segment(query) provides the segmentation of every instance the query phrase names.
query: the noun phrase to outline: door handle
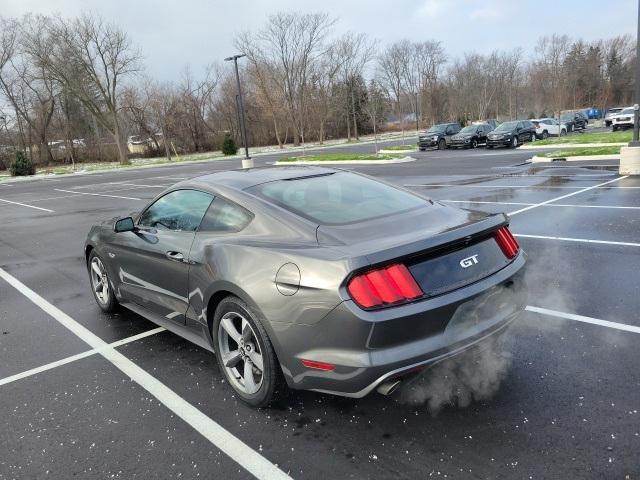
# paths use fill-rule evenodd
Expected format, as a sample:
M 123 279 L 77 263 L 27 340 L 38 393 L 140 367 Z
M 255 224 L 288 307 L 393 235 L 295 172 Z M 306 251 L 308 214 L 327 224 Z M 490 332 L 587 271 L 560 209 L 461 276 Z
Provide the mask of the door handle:
M 179 252 L 175 251 L 167 251 L 166 253 L 166 257 L 171 260 L 182 262 L 186 262 L 183 254 Z

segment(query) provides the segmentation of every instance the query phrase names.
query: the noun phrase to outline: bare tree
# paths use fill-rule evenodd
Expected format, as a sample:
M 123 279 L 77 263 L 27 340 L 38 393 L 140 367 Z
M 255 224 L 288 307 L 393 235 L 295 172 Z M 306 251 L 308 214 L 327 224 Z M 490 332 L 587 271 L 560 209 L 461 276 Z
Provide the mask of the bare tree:
M 128 163 L 128 153 L 125 136 L 120 118 L 121 108 L 120 104 L 123 82 L 129 76 L 140 70 L 140 54 L 132 47 L 128 35 L 117 27 L 89 14 L 84 14 L 80 17 L 69 21 L 58 16 L 45 23 L 41 31 L 28 36 L 27 41 L 28 51 L 48 73 L 50 77 L 74 95 L 96 119 L 112 136 L 117 146 L 120 163 Z
M 264 29 L 254 34 L 246 33 L 237 37 L 235 42 L 237 47 L 248 56 L 251 63 L 255 65 L 268 65 L 266 72 L 271 73 L 273 81 L 281 92 L 294 133 L 294 142 L 297 146 L 304 137 L 304 116 L 306 109 L 308 80 L 314 63 L 324 50 L 324 41 L 335 20 L 323 13 L 304 14 L 296 13 L 279 13 L 270 16 Z
M 348 96 L 347 104 L 349 102 L 352 117 L 354 137 L 359 138 L 357 122 L 355 84 L 357 78 L 362 76 L 363 71 L 366 65 L 374 58 L 375 52 L 376 42 L 369 40 L 368 36 L 362 33 L 358 34 L 350 32 L 345 34 L 337 41 L 336 46 L 337 54 L 342 58 L 342 62 L 339 68 L 343 83 L 347 88 L 346 92 Z M 350 130 L 348 127 L 348 138 L 350 139 Z
M 380 82 L 393 97 L 395 108 L 395 112 L 400 121 L 403 133 L 404 133 L 404 128 L 402 104 L 402 98 L 404 90 L 404 76 L 405 64 L 409 56 L 410 43 L 404 39 L 403 41 L 392 44 L 382 53 L 378 59 L 378 74 Z
M 0 58 L 2 65 L 0 69 L 0 89 L 15 111 L 17 117 L 24 121 L 29 130 L 29 138 L 32 132 L 37 138 L 40 163 L 45 164 L 52 162 L 53 158 L 49 144 L 48 131 L 55 109 L 55 100 L 56 94 L 54 82 L 47 73 L 43 66 L 34 61 L 25 47 L 25 39 L 39 30 L 42 26 L 43 19 L 35 17 L 26 17 L 21 24 L 14 23 L 7 25 L 8 31 L 3 33 L 1 41 L 2 47 Z M 29 151 L 32 143 L 29 139 Z

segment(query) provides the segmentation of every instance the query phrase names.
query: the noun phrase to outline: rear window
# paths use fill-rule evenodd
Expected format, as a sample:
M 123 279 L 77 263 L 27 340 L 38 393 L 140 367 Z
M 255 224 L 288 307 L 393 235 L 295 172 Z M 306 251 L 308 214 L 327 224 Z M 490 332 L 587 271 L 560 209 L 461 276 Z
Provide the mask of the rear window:
M 416 195 L 359 175 L 347 172 L 337 172 L 331 174 L 276 181 L 249 187 L 247 191 L 303 217 L 322 225 L 341 225 L 369 220 L 375 218 L 394 214 L 421 207 L 427 204 L 427 200 Z

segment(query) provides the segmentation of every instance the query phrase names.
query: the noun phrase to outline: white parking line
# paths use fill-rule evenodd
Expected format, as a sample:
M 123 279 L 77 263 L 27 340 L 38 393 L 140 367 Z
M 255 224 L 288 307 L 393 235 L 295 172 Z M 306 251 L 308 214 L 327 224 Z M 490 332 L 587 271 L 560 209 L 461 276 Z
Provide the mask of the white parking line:
M 532 235 L 513 233 L 516 237 L 536 239 L 553 240 L 572 242 L 609 245 L 624 246 L 640 247 L 640 243 L 624 242 L 597 240 L 577 238 L 552 236 Z
M 1 379 L 0 380 L 0 386 L 50 370 L 59 366 L 65 365 L 73 362 L 96 354 L 108 348 L 113 348 L 124 345 L 161 332 L 166 330 L 162 327 L 158 327 L 130 337 L 113 342 L 99 349 L 93 349 L 53 362 Z
M 567 204 L 558 204 L 555 203 L 551 204 L 545 204 L 539 206 L 550 207 L 558 207 L 581 208 L 589 208 L 612 209 L 623 209 L 640 210 L 640 206 L 623 206 L 601 205 L 589 205 Z M 441 199 L 437 201 L 448 203 L 455 203 L 484 204 L 507 205 L 533 206 L 536 203 L 512 202 L 482 201 L 462 200 L 443 200 Z
M 7 203 L 21 206 L 38 210 L 45 211 L 50 213 L 54 213 L 54 210 L 46 209 L 47 208 L 38 207 L 21 203 L 7 200 L 3 199 L 0 199 L 1 202 L 5 202 Z
M 224 453 L 257 478 L 266 480 L 291 478 L 261 455 L 192 405 L 176 393 L 125 356 L 113 348 L 109 348 L 107 343 L 1 268 L 0 276 L 17 290 L 48 314 L 94 349 L 99 349 L 101 355 L 153 396 L 161 403 L 202 435 Z
M 627 176 L 622 176 L 593 186 L 587 187 L 577 191 L 557 197 L 532 205 L 523 208 L 509 213 L 510 217 L 511 216 L 522 213 L 551 203 L 560 200 L 574 196 L 606 185 L 628 178 L 628 174 Z
M 553 310 L 532 306 L 527 306 L 525 310 L 535 313 L 565 319 L 587 323 L 635 333 L 640 333 L 640 327 L 621 323 L 598 319 L 590 317 Z
M 96 196 L 114 198 L 140 201 L 143 199 L 133 197 L 119 196 L 104 194 L 85 192 L 81 192 L 59 189 L 54 189 L 54 190 L 62 192 L 83 195 Z
M 478 188 L 491 188 L 495 189 L 504 188 L 537 189 L 562 189 L 579 190 L 584 187 L 570 186 L 533 185 L 487 185 L 465 184 L 404 184 L 403 186 L 410 188 L 413 187 L 455 187 Z M 593 188 L 614 189 L 640 189 L 640 186 L 624 186 L 602 187 L 598 186 Z
M 148 185 L 144 184 L 124 183 L 119 183 L 119 185 L 129 186 L 141 188 L 166 188 L 166 186 L 164 185 Z

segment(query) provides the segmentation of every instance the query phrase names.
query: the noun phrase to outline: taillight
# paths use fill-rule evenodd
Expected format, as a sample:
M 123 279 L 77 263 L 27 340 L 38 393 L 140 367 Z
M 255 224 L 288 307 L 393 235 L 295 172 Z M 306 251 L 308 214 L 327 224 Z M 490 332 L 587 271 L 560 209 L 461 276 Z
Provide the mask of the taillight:
M 496 231 L 495 237 L 498 244 L 506 257 L 510 259 L 515 257 L 519 250 L 519 244 L 511 233 L 508 227 L 505 226 Z
M 390 266 L 369 271 L 353 277 L 347 285 L 347 289 L 352 299 L 360 306 L 366 308 L 378 307 L 405 302 L 422 296 L 423 292 L 407 268 L 404 264 L 395 264 Z

